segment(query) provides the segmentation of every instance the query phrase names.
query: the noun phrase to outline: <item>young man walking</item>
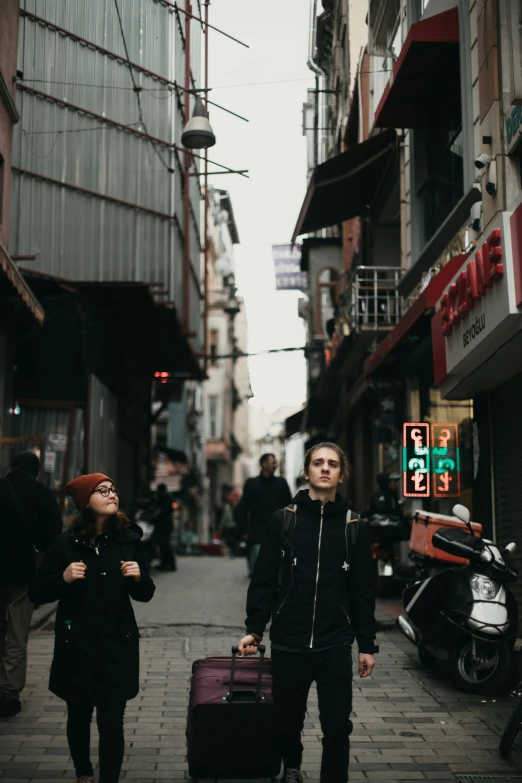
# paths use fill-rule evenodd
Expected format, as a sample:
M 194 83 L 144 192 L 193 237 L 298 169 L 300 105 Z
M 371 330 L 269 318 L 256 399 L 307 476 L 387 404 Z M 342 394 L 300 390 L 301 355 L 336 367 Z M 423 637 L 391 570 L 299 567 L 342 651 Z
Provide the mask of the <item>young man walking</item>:
M 322 442 L 306 453 L 304 474 L 310 488 L 297 493 L 290 511 L 282 509 L 272 515 L 248 592 L 246 634 L 239 644 L 240 654 L 255 655 L 268 621 L 272 618 L 271 631 L 273 688 L 275 705 L 275 726 L 278 746 L 283 758 L 285 783 L 301 783 L 303 779 L 300 769 L 303 749 L 301 738 L 310 687 L 316 681 L 323 740 L 321 783 L 344 783 L 348 781 L 350 718 L 352 703 L 352 665 L 351 646 L 355 639 L 359 642 L 358 669 L 360 677 L 370 677 L 375 665 L 375 599 L 373 565 L 368 533 L 364 524 L 353 519 L 345 502 L 336 492 L 339 484 L 349 476 L 346 456 L 336 444 Z

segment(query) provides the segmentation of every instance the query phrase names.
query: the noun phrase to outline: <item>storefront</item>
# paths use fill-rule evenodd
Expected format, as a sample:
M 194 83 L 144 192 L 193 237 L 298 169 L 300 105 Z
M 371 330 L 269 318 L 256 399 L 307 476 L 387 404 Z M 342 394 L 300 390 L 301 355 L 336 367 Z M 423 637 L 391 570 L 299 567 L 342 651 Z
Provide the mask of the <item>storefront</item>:
M 516 565 L 522 567 L 522 260 L 522 198 L 512 211 L 499 213 L 488 227 L 466 265 L 454 276 L 439 301 L 432 322 L 432 334 L 435 382 L 440 386 L 442 397 L 449 399 L 473 398 L 475 413 L 474 430 L 476 434 L 474 453 L 475 497 L 490 498 L 488 503 L 474 503 L 483 512 L 480 520 L 487 530 L 502 546 L 514 540 L 518 546 Z M 522 580 L 513 588 L 522 611 Z

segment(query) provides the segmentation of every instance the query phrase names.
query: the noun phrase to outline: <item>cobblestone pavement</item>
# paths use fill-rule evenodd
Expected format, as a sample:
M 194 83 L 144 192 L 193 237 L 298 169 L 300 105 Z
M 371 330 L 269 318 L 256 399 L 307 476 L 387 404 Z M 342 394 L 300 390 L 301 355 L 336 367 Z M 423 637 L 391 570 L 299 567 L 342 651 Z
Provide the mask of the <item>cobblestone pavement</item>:
M 497 751 L 499 737 L 514 702 L 506 698 L 484 700 L 459 693 L 447 682 L 442 674 L 426 670 L 418 664 L 413 647 L 391 628 L 397 601 L 382 605 L 378 614 L 384 628 L 380 635 L 381 650 L 375 675 L 367 681 L 354 680 L 354 725 L 350 779 L 354 781 L 397 781 L 458 780 L 458 775 L 481 775 L 490 780 L 522 779 L 522 747 L 515 748 L 510 761 L 502 762 Z M 180 560 L 177 573 L 157 575 L 158 593 L 151 605 L 136 605 L 142 632 L 142 686 L 139 696 L 128 705 L 126 717 L 126 755 L 121 779 L 144 782 L 187 779 L 184 735 L 192 660 L 210 654 L 228 654 L 242 624 L 246 581 L 243 561 L 188 558 Z M 66 742 L 64 705 L 46 690 L 53 641 L 50 623 L 31 635 L 29 675 L 21 714 L 8 721 L 0 718 L 0 783 L 47 780 L 52 781 L 75 780 Z M 303 769 L 307 781 L 318 781 L 321 747 L 316 694 L 312 691 L 304 734 L 305 755 Z M 93 755 L 97 745 L 93 728 Z

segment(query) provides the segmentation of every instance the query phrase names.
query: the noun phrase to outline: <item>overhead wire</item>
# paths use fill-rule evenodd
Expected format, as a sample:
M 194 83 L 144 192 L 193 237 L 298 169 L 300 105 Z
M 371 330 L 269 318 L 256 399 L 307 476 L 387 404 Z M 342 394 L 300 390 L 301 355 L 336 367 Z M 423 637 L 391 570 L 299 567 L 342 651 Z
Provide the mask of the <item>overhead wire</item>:
M 133 90 L 136 95 L 140 122 L 146 133 L 150 136 L 144 117 L 140 94 L 142 90 L 142 86 L 138 85 L 135 79 L 133 69 L 130 60 L 129 52 L 126 39 L 120 10 L 118 0 L 114 0 L 117 15 L 124 48 L 127 59 L 127 64 L 133 85 Z M 158 158 L 166 170 L 170 173 L 174 173 L 174 168 L 167 163 L 159 151 L 156 142 L 151 139 L 149 139 Z

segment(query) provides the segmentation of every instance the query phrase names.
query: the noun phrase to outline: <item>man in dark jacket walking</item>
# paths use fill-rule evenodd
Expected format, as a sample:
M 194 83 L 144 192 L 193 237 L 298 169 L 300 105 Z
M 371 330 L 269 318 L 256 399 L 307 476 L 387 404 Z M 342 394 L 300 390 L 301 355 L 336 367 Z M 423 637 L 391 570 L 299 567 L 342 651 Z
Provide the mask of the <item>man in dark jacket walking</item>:
M 165 484 L 161 482 L 157 488 L 157 492 L 154 502 L 157 511 L 152 520 L 154 526 L 153 543 L 158 547 L 161 560 L 160 569 L 168 571 L 176 571 L 176 565 L 173 553 L 170 539 L 173 531 L 172 510 L 172 500 Z
M 25 684 L 27 664 L 27 647 L 29 630 L 34 606 L 28 596 L 28 589 L 35 576 L 35 555 L 48 547 L 53 540 L 62 531 L 62 519 L 59 507 L 51 491 L 37 480 L 40 468 L 39 458 L 33 451 L 27 451 L 15 457 L 5 478 L 0 481 L 0 523 L 2 531 L 2 545 L 0 549 L 0 590 L 7 613 L 8 620 L 6 633 L 0 651 L 0 717 L 11 717 L 21 710 L 19 696 Z
M 251 578 L 261 545 L 266 535 L 269 520 L 274 512 L 291 502 L 291 492 L 285 479 L 274 475 L 278 465 L 275 455 L 267 453 L 261 456 L 260 463 L 261 472 L 258 477 L 246 479 L 242 496 L 235 512 L 235 519 L 242 537 L 247 541 L 248 565 L 249 575 Z
M 305 459 L 305 476 L 310 486 L 296 495 L 292 510 L 279 510 L 271 518 L 248 592 L 246 634 L 239 644 L 239 653 L 248 655 L 256 652 L 267 624 L 271 617 L 272 666 L 276 738 L 285 766 L 284 783 L 301 783 L 303 779 L 300 770 L 303 749 L 301 738 L 310 687 L 316 681 L 323 739 L 321 783 L 344 783 L 348 780 L 350 721 L 352 702 L 352 666 L 351 645 L 356 639 L 359 647 L 358 672 L 363 679 L 371 674 L 375 664 L 375 601 L 373 565 L 368 532 L 364 524 L 354 519 L 345 502 L 336 492 L 338 485 L 349 474 L 345 455 L 335 444 L 323 443 L 311 448 Z M 286 531 L 285 518 L 291 525 Z

